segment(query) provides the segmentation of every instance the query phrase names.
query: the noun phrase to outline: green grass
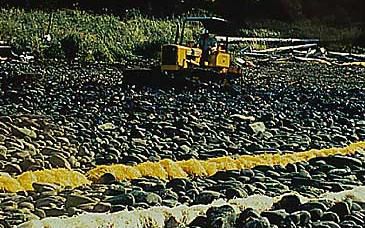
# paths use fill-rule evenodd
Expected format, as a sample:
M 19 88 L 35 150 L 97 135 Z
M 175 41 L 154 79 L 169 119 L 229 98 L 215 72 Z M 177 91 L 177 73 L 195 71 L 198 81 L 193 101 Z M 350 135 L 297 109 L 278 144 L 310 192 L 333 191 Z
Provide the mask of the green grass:
M 49 16 L 51 14 L 43 11 L 33 11 L 27 12 L 21 9 L 0 9 L 0 40 L 5 40 L 14 46 L 16 51 L 20 52 L 28 50 L 35 54 L 38 58 L 63 58 L 76 56 L 82 61 L 100 61 L 113 62 L 132 57 L 136 55 L 143 55 L 151 57 L 155 56 L 160 48 L 161 44 L 172 42 L 175 36 L 176 21 L 159 19 L 152 19 L 142 16 L 137 12 L 131 13 L 128 17 L 121 19 L 115 16 L 107 15 L 95 15 L 83 11 L 67 10 L 58 10 L 53 13 L 53 21 L 50 32 L 52 40 L 48 42 L 43 38 L 47 31 Z M 187 37 L 192 37 L 192 32 L 189 28 L 186 33 Z
M 139 56 L 156 58 L 162 44 L 174 42 L 177 19 L 162 19 L 150 18 L 142 15 L 137 11 L 132 11 L 124 18 L 106 14 L 98 15 L 78 10 L 57 10 L 53 12 L 53 20 L 49 33 L 51 37 L 51 41 L 44 40 L 47 31 L 50 13 L 38 10 L 30 11 L 25 11 L 21 9 L 0 9 L 0 39 L 8 42 L 14 47 L 16 52 L 30 51 L 38 58 L 72 59 L 76 57 L 81 61 L 117 62 Z M 291 24 L 277 21 L 253 22 L 247 22 L 250 26 L 246 29 L 240 29 L 240 35 L 251 37 L 281 37 L 320 38 L 326 47 L 339 50 L 354 50 L 353 44 L 361 37 L 365 37 L 365 32 L 358 27 L 338 27 L 317 21 L 302 20 Z M 186 28 L 186 40 L 193 40 L 200 31 L 197 26 Z M 260 48 L 269 47 L 264 43 L 243 44 Z

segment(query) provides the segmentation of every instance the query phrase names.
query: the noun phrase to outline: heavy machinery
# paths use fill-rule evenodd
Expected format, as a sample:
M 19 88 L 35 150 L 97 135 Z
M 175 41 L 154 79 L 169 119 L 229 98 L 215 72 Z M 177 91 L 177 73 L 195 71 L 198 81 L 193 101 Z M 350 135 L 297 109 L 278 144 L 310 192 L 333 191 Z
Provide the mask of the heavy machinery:
M 187 17 L 183 22 L 181 32 L 179 32 L 179 25 L 178 27 L 174 44 L 167 44 L 162 46 L 161 63 L 161 70 L 170 73 L 177 72 L 184 70 L 205 69 L 222 75 L 220 76 L 225 76 L 229 74 L 236 75 L 240 75 L 241 73 L 240 69 L 232 65 L 232 59 L 231 55 L 228 51 L 228 35 L 227 38 L 227 42 L 219 42 L 215 37 L 216 34 L 207 32 L 210 31 L 218 31 L 224 26 L 227 21 L 223 19 L 215 17 Z M 205 33 L 201 34 L 198 42 L 191 41 L 184 43 L 184 35 L 186 24 L 189 22 L 198 22 L 202 23 L 205 29 Z
M 126 74 L 126 81 L 136 84 L 149 84 L 162 85 L 177 84 L 182 85 L 183 82 L 188 82 L 197 81 L 195 82 L 210 81 L 227 82 L 233 78 L 239 78 L 242 74 L 242 69 L 234 64 L 233 58 L 232 54 L 228 52 L 228 34 L 225 40 L 216 40 L 217 35 L 223 36 L 227 21 L 221 18 L 213 17 L 188 17 L 183 20 L 182 25 L 178 24 L 174 44 L 164 44 L 161 49 L 161 65 L 156 69 L 131 69 Z M 185 41 L 185 31 L 188 23 L 197 22 L 202 24 L 204 28 L 204 32 L 200 36 L 198 41 Z

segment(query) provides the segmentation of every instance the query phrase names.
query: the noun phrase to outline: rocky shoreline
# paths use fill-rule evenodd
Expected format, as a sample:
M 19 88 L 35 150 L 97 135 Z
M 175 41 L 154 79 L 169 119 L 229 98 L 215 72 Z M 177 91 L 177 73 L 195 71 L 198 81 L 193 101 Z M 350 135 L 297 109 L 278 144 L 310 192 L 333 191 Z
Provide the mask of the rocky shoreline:
M 140 89 L 124 88 L 122 79 L 123 69 L 98 66 L 34 65 L 3 64 L 0 73 L 2 91 L 0 110 L 2 114 L 1 121 L 2 141 L 6 141 L 15 152 L 17 148 L 40 151 L 44 157 L 53 153 L 68 158 L 68 164 L 62 158 L 51 159 L 65 164 L 44 164 L 45 168 L 63 166 L 78 169 L 87 169 L 96 164 L 106 164 L 115 163 L 132 164 L 165 158 L 176 160 L 186 160 L 190 158 L 205 159 L 211 157 L 240 154 L 249 154 L 261 152 L 300 151 L 345 146 L 351 142 L 365 140 L 365 121 L 363 116 L 365 104 L 364 79 L 365 69 L 358 67 L 341 67 L 292 63 L 261 66 L 248 71 L 241 91 L 224 91 L 216 86 L 198 89 L 167 90 L 144 88 Z M 25 145 L 15 141 L 20 139 L 25 139 Z
M 123 67 L 100 65 L 68 65 L 56 63 L 21 64 L 5 62 L 0 67 L 0 176 L 16 176 L 27 171 L 60 168 L 70 169 L 84 173 L 98 165 L 118 163 L 134 166 L 143 162 L 167 159 L 178 161 L 194 158 L 204 160 L 214 157 L 272 153 L 285 153 L 344 146 L 350 143 L 365 140 L 365 68 L 330 66 L 294 62 L 262 64 L 247 70 L 242 86 L 238 83 L 228 90 L 219 85 L 202 85 L 194 89 L 184 88 L 159 89 L 155 88 L 137 88 L 123 84 Z M 102 213 L 141 209 L 159 205 L 171 207 L 182 205 L 208 204 L 217 199 L 243 198 L 255 194 L 277 196 L 289 191 L 297 191 L 307 197 L 315 197 L 326 192 L 337 192 L 364 185 L 365 161 L 364 156 L 360 151 L 354 155 L 314 159 L 306 162 L 283 166 L 260 166 L 251 170 L 229 171 L 220 172 L 209 178 L 174 179 L 166 182 L 155 178 L 142 178 L 126 182 L 118 182 L 111 174 L 103 183 L 71 189 L 63 189 L 58 186 L 37 183 L 33 191 L 0 194 L 0 226 L 10 227 L 31 219 L 65 215 L 70 216 L 85 212 L 98 212 Z M 330 224 L 322 224 L 317 227 L 338 227 Z M 345 221 L 343 216 L 339 216 L 341 221 L 333 221 L 339 224 Z M 211 227 L 208 220 L 199 224 Z M 251 220 L 262 219 L 254 214 Z M 349 227 L 357 227 L 356 222 Z

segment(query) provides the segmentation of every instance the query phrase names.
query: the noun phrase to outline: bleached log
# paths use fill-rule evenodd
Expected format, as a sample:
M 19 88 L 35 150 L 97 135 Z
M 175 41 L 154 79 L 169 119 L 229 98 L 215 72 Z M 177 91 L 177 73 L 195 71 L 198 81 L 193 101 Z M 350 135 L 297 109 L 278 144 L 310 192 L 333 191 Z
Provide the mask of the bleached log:
M 268 54 L 256 53 L 248 52 L 244 52 L 241 54 L 245 56 L 256 57 L 270 57 L 270 55 Z
M 340 64 L 338 65 L 342 66 L 358 66 L 365 67 L 365 62 L 349 62 Z
M 328 55 L 339 57 L 337 56 L 344 57 L 351 57 L 365 59 L 365 54 L 358 54 L 348 53 L 338 52 L 330 51 L 329 50 Z
M 315 62 L 328 65 L 332 65 L 332 63 L 328 61 L 322 59 L 316 58 L 312 58 L 300 57 L 294 56 L 293 58 L 296 60 L 310 62 Z
M 293 50 L 309 48 L 318 46 L 316 45 L 318 44 L 305 44 L 303 45 L 286 46 L 282 47 L 272 48 L 261 50 L 255 50 L 252 52 L 257 53 L 267 53 L 280 52 Z
M 315 43 L 319 42 L 319 39 L 307 39 L 287 38 L 266 38 L 246 37 L 228 37 L 228 42 L 231 43 L 250 42 L 265 42 L 292 43 L 300 43 L 298 42 L 307 43 Z M 216 36 L 217 41 L 223 42 L 227 41 L 227 37 L 223 36 Z

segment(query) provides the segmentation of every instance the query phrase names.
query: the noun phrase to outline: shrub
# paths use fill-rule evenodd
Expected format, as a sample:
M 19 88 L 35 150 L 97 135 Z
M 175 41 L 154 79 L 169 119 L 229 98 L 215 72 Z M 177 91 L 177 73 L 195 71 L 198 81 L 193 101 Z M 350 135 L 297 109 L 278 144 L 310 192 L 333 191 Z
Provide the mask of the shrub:
M 72 61 L 70 60 L 74 60 L 79 52 L 82 40 L 81 39 L 80 34 L 76 33 L 70 33 L 61 39 L 61 46 L 65 56 L 67 60 Z

